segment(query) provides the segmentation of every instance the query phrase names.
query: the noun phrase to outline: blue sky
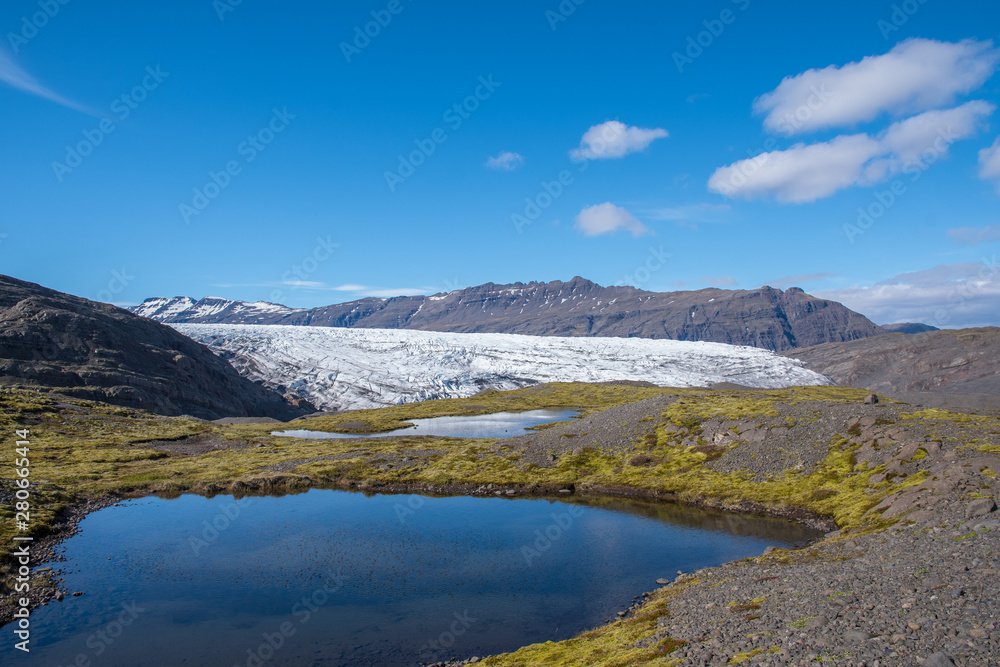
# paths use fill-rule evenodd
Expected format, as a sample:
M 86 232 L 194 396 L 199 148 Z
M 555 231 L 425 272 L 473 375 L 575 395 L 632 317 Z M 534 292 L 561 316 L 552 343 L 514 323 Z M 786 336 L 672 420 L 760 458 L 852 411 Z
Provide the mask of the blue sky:
M 93 299 L 131 305 L 151 296 L 219 296 L 308 307 L 373 295 L 438 292 L 476 284 L 586 277 L 602 284 L 628 283 L 652 290 L 802 286 L 805 290 L 841 300 L 879 322 L 918 320 L 942 326 L 1000 325 L 1000 143 L 998 55 L 1000 8 L 994 1 L 796 3 L 729 0 L 708 3 L 576 2 L 437 3 L 408 0 L 339 3 L 181 0 L 162 5 L 11 0 L 0 11 L 0 117 L 2 125 L 0 272 Z

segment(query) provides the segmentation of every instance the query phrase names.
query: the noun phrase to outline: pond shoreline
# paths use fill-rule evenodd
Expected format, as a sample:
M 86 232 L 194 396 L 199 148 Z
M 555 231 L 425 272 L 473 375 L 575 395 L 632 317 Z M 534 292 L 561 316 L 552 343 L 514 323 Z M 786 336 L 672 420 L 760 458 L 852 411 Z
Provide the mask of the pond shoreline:
M 132 494 L 110 494 L 87 498 L 69 505 L 59 514 L 54 530 L 32 542 L 32 560 L 34 564 L 60 562 L 57 546 L 78 533 L 80 522 L 93 512 L 121 503 L 152 497 L 172 498 L 188 494 L 201 496 L 232 495 L 238 499 L 244 497 L 277 497 L 317 490 L 342 491 L 389 495 L 422 495 L 430 497 L 494 497 L 513 500 L 526 498 L 570 502 L 575 499 L 619 498 L 668 503 L 732 513 L 791 520 L 813 529 L 825 532 L 837 529 L 832 518 L 820 516 L 803 509 L 791 507 L 777 508 L 750 501 L 733 502 L 710 498 L 680 499 L 674 494 L 634 487 L 610 486 L 576 487 L 532 485 L 477 485 L 459 484 L 437 485 L 414 483 L 373 484 L 363 481 L 341 483 L 319 482 L 279 491 L 242 486 L 240 493 L 212 491 L 194 488 L 177 493 L 143 492 Z M 63 588 L 58 566 L 53 565 L 51 572 L 32 571 L 29 609 L 34 610 L 46 604 L 58 604 L 55 598 L 57 594 L 70 595 L 74 592 Z M 13 597 L 0 603 L 0 629 L 14 620 Z
M 160 435 L 109 447 L 135 461 L 130 470 L 167 472 L 166 478 L 114 493 L 89 492 L 80 483 L 77 501 L 63 512 L 52 533 L 38 542 L 55 544 L 71 534 L 73 524 L 101 504 L 154 495 L 277 495 L 321 488 L 379 493 L 410 493 L 564 499 L 610 497 L 632 498 L 790 518 L 830 532 L 806 547 L 769 553 L 685 576 L 649 593 L 626 617 L 563 642 L 536 645 L 482 660 L 487 667 L 518 667 L 536 664 L 603 665 L 649 662 L 662 665 L 808 665 L 819 659 L 838 664 L 873 665 L 986 665 L 1000 650 L 1000 521 L 995 502 L 1000 495 L 1000 419 L 913 408 L 899 404 L 864 405 L 862 391 L 809 387 L 775 392 L 692 392 L 583 386 L 537 388 L 475 399 L 474 406 L 505 409 L 546 404 L 586 408 L 583 419 L 501 443 L 425 438 L 351 445 L 280 443 L 262 433 L 267 426 L 209 426 L 164 420 L 178 442 L 211 432 L 240 447 L 197 454 L 152 452 L 144 443 L 165 439 Z M 352 419 L 392 420 L 465 409 L 462 400 L 349 415 Z M 123 488 L 117 477 L 89 488 Z M 244 472 L 222 475 L 221 463 Z M 65 445 L 79 451 L 78 440 Z

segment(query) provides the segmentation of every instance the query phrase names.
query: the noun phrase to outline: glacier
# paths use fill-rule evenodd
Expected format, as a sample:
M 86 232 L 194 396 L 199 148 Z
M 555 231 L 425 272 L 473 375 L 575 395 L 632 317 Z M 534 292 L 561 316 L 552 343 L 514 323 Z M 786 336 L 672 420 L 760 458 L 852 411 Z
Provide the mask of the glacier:
M 512 334 L 431 332 L 415 330 L 351 329 L 306 326 L 187 324 L 169 325 L 226 358 L 240 373 L 271 388 L 296 393 L 326 411 L 380 407 L 424 400 L 471 396 L 486 389 L 507 390 L 545 382 L 602 382 L 620 380 L 643 380 L 660 386 L 701 387 L 725 381 L 756 388 L 833 384 L 828 378 L 804 368 L 797 361 L 762 349 L 717 343 L 625 338 L 543 337 Z

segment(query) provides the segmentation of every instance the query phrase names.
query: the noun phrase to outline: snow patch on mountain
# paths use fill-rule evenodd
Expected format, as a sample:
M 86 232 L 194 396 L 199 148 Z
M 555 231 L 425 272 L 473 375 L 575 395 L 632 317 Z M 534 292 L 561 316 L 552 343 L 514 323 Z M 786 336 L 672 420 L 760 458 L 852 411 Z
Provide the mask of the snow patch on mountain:
M 826 377 L 803 368 L 797 361 L 761 349 L 716 343 L 622 338 L 539 337 L 510 334 L 463 334 L 407 330 L 351 329 L 305 326 L 172 324 L 174 328 L 211 348 L 246 376 L 271 388 L 298 393 L 323 410 L 370 408 L 431 399 L 471 396 L 485 389 L 507 390 L 544 382 L 598 382 L 618 380 L 645 380 L 661 386 L 689 387 L 728 382 L 759 388 L 832 384 Z
M 263 319 L 283 316 L 303 311 L 278 304 L 261 301 L 251 303 L 224 299 L 217 297 L 206 297 L 197 301 L 189 297 L 158 297 L 148 299 L 131 310 L 138 315 L 162 322 L 185 321 L 203 321 L 215 322 L 233 320 L 250 323 Z
M 139 316 L 155 319 L 165 319 L 176 315 L 192 308 L 196 302 L 193 298 L 187 297 L 176 297 L 172 298 L 159 297 L 146 300 L 133 310 Z

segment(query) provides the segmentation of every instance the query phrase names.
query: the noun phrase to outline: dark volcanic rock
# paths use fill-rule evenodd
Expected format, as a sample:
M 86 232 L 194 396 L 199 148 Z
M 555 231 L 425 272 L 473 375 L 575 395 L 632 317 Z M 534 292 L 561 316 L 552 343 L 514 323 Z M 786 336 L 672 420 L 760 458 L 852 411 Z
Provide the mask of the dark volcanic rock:
M 944 392 L 950 394 L 981 394 L 1000 396 L 1000 328 L 987 327 L 978 329 L 946 330 L 909 335 L 893 334 L 844 343 L 831 343 L 786 353 L 786 355 L 801 360 L 807 368 L 825 375 L 841 385 L 867 388 L 879 392 L 898 395 L 913 392 Z
M 0 275 L 0 382 L 60 389 L 60 393 L 168 415 L 187 414 L 202 418 L 269 416 L 286 420 L 315 410 L 310 404 L 295 404 L 275 393 L 240 376 L 229 364 L 202 345 L 157 322 L 137 316 L 123 309 L 72 296 Z
M 213 298 L 196 302 L 188 297 L 150 299 L 132 310 L 138 314 L 165 322 L 190 323 L 267 324 L 431 330 L 436 331 L 511 333 L 533 335 L 627 337 L 718 342 L 783 350 L 835 341 L 851 341 L 885 333 L 868 319 L 838 303 L 813 297 L 796 287 L 783 291 L 767 287 L 754 290 L 707 289 L 687 292 L 655 293 L 628 287 L 603 287 L 578 276 L 569 282 L 488 284 L 431 296 L 398 297 L 389 299 L 371 298 L 307 310 L 294 310 L 273 304 L 229 302 Z

